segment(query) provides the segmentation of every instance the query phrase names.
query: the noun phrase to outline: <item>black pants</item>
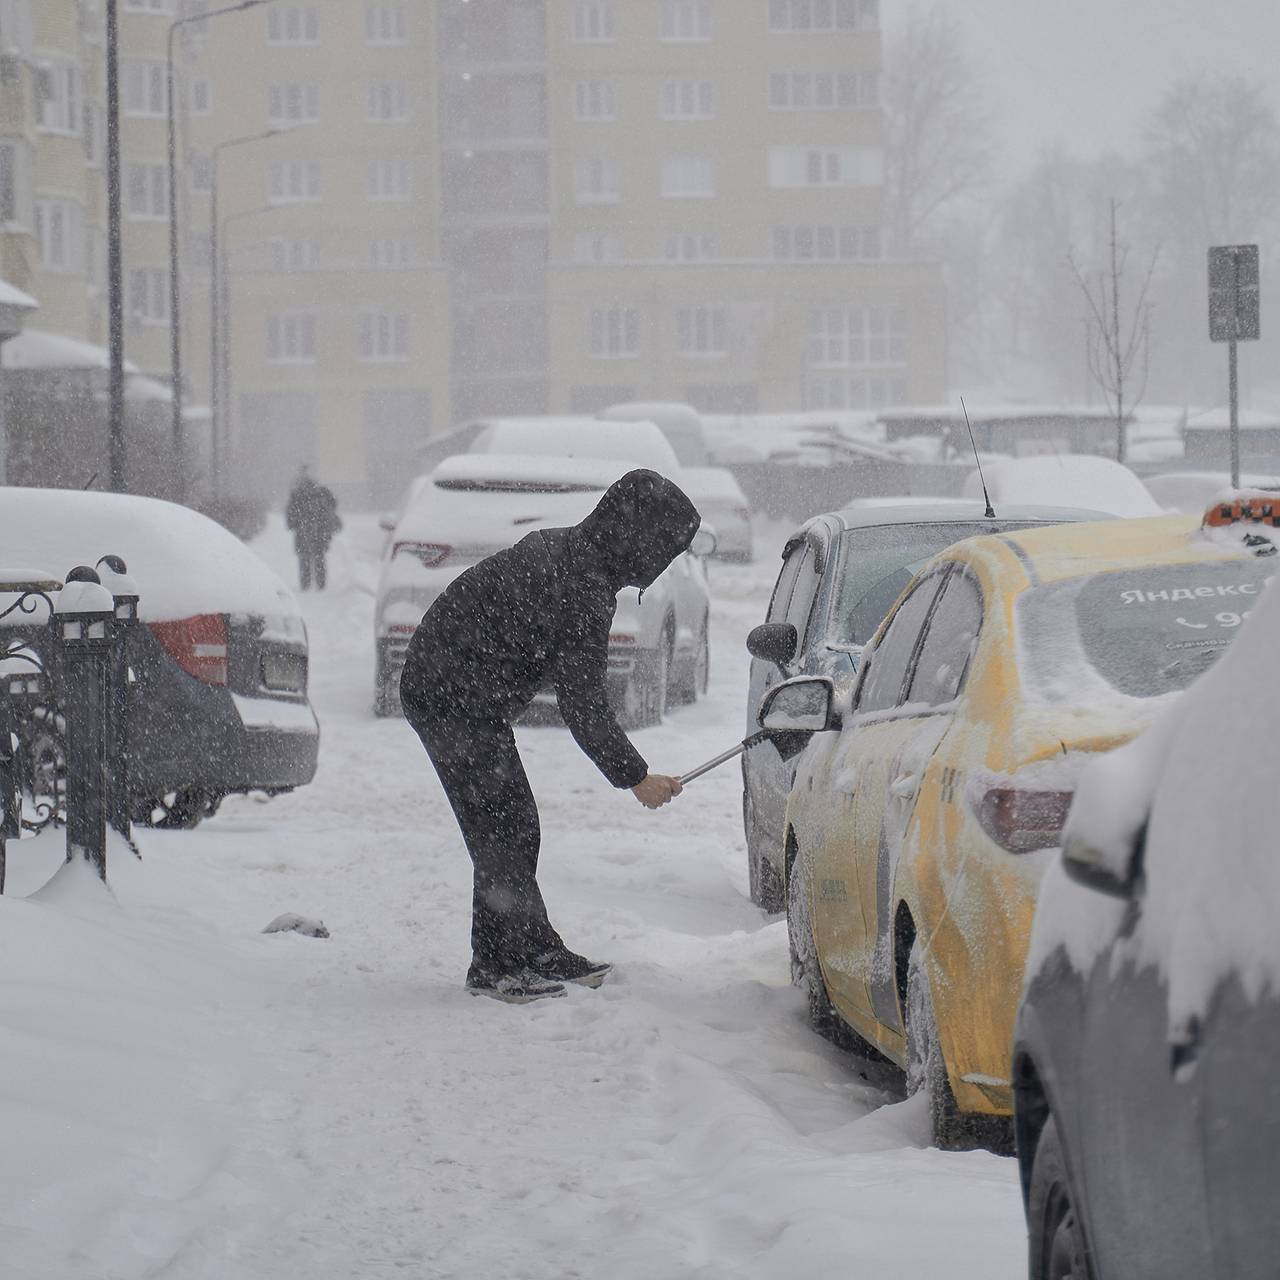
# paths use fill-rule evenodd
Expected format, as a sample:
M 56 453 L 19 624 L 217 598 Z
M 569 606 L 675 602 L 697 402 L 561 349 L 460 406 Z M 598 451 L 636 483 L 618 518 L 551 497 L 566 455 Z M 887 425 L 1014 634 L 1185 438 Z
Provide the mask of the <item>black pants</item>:
M 302 590 L 309 590 L 314 579 L 316 589 L 323 590 L 326 585 L 326 563 L 327 553 L 325 548 L 307 548 L 297 547 L 298 554 L 300 586 Z
M 536 877 L 541 829 L 536 805 L 516 746 L 512 726 L 504 721 L 459 720 L 406 703 L 406 714 L 427 750 L 455 814 L 473 864 L 472 967 L 497 975 L 520 971 L 532 958 L 564 944 L 550 923 Z

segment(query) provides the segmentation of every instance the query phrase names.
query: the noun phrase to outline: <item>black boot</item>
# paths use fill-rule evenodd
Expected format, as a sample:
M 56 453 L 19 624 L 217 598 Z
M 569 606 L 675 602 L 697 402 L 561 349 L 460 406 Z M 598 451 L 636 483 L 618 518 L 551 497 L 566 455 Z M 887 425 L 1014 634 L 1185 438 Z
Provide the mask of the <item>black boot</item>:
M 612 969 L 612 964 L 591 961 L 561 945 L 533 958 L 529 963 L 529 970 L 540 978 L 553 982 L 562 983 L 569 982 L 592 988 L 598 988 Z
M 564 996 L 566 992 L 562 983 L 545 977 L 528 968 L 523 968 L 507 973 L 493 973 L 479 967 L 473 963 L 467 975 L 466 987 L 473 995 L 485 995 L 507 1003 L 520 1004 L 530 1003 L 537 1000 Z

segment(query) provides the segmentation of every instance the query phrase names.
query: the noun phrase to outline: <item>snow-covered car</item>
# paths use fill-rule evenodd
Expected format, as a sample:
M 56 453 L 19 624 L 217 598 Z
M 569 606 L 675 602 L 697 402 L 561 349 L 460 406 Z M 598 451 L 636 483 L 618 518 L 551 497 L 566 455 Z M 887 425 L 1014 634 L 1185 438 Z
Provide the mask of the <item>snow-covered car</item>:
M 747 501 L 733 474 L 724 468 L 682 466 L 674 442 L 658 425 L 647 419 L 624 417 L 616 420 L 563 418 L 497 420 L 486 427 L 472 441 L 473 452 L 614 459 L 658 472 L 677 483 L 696 506 L 706 525 L 714 530 L 716 542 L 715 556 L 748 562 L 752 555 L 752 531 Z
M 987 459 L 983 467 L 988 492 L 997 509 L 1005 503 L 1072 505 L 1108 513 L 1114 516 L 1141 518 L 1160 514 L 1161 508 L 1143 483 L 1132 470 L 1115 460 L 1091 455 L 1040 455 L 1027 457 Z M 981 500 L 983 476 L 974 470 L 966 479 L 964 497 Z
M 319 729 L 307 696 L 308 646 L 305 627 L 291 591 L 253 552 L 219 524 L 185 507 L 145 497 L 77 491 L 5 488 L 0 493 L 4 524 L 0 546 L 6 560 L 35 566 L 57 580 L 78 564 L 93 566 L 104 554 L 120 555 L 140 590 L 139 625 L 130 632 L 128 660 L 136 678 L 130 708 L 129 790 L 133 820 L 186 827 L 213 813 L 227 794 L 255 791 L 279 793 L 310 782 L 316 771 Z M 26 721 L 26 757 L 33 770 L 56 768 L 61 749 L 54 716 L 37 716 Z
M 836 700 L 830 678 L 802 676 L 773 688 L 762 709 L 764 728 L 793 729 L 802 710 L 817 733 L 800 758 L 788 806 L 785 843 L 788 923 L 794 977 L 807 989 L 814 1028 L 885 1056 L 905 1071 L 909 1089 L 927 1095 L 936 1145 L 1005 1144 L 1012 1131 L 1014 1027 L 1041 878 L 1057 845 L 1084 765 L 1135 737 L 1219 655 L 1276 563 L 1226 544 L 1192 518 L 1178 516 L 1065 525 L 970 539 L 948 549 L 921 570 L 863 653 L 853 697 Z
M 1231 478 L 1228 472 L 1198 471 L 1181 471 L 1164 473 L 1143 477 L 1143 482 L 1161 509 L 1191 513 L 1201 512 L 1214 498 L 1231 490 Z M 1241 487 L 1253 489 L 1268 488 L 1280 491 L 1280 477 L 1247 474 L 1240 477 Z
M 804 674 L 829 674 L 839 685 L 851 685 L 856 675 L 858 656 L 916 571 L 945 547 L 974 535 L 1105 517 L 1093 512 L 1047 507 L 1001 507 L 999 519 L 987 520 L 982 504 L 901 498 L 893 501 L 875 499 L 852 503 L 842 511 L 815 517 L 796 530 L 783 546 L 782 563 L 764 623 L 746 641 L 752 656 L 747 712 L 748 733 L 754 731 L 759 704 L 770 688 L 781 680 Z M 794 780 L 795 760 L 784 758 L 773 743 L 766 741 L 743 756 L 743 812 L 752 900 L 770 911 L 783 910 L 784 820 L 787 800 Z
M 475 453 L 447 458 L 418 489 L 391 535 L 383 557 L 377 592 L 375 624 L 376 657 L 375 712 L 380 715 L 399 714 L 398 684 L 407 646 L 422 616 L 446 586 L 465 569 L 537 529 L 574 525 L 590 512 L 609 485 L 632 467 L 630 462 L 599 458 Z M 714 542 L 695 540 L 694 550 L 681 556 L 642 594 L 631 588 L 620 591 L 609 646 L 609 688 L 611 698 L 625 724 L 635 727 L 661 722 L 669 700 L 692 702 L 705 691 L 709 664 L 709 597 L 703 558 Z
M 710 453 L 701 417 L 691 405 L 677 402 L 649 401 L 630 401 L 609 406 L 598 415 L 599 419 L 617 422 L 651 422 L 660 429 L 674 450 L 681 465 L 687 468 L 701 468 L 710 465 Z
M 1261 596 L 1219 596 L 1211 578 L 1198 577 L 1196 625 L 1206 644 L 1232 646 L 1145 734 L 1083 772 L 1065 831 L 1062 859 L 1045 874 L 1013 1049 L 1017 1147 L 1029 1231 L 1032 1280 L 1070 1274 L 1097 1280 L 1177 1280 L 1275 1275 L 1280 1253 L 1280 930 L 1280 861 L 1276 856 L 1280 800 L 1270 736 L 1273 715 L 1280 719 L 1280 681 L 1276 677 L 1280 598 L 1273 582 Z M 1274 546 L 1265 540 L 1235 585 L 1253 587 L 1276 567 Z

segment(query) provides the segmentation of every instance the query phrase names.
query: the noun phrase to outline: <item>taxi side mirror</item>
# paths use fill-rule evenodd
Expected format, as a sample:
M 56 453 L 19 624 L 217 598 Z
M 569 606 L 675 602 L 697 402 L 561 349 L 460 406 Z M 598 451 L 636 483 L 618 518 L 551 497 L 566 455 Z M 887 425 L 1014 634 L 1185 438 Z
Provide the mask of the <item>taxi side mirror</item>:
M 835 709 L 835 693 L 832 678 L 823 676 L 800 676 L 776 685 L 762 699 L 757 718 L 761 728 L 771 735 L 792 734 L 808 735 L 838 729 L 841 723 Z
M 1127 850 L 1100 850 L 1081 840 L 1068 835 L 1064 842 L 1062 851 L 1063 869 L 1071 879 L 1082 886 L 1115 898 L 1126 900 L 1132 899 L 1143 868 L 1147 829 L 1145 823 Z

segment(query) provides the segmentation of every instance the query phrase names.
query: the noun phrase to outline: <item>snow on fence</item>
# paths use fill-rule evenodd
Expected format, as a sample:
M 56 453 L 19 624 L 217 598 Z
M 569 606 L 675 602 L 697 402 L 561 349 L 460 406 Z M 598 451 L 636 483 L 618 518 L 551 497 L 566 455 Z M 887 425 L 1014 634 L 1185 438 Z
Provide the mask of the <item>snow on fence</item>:
M 107 827 L 130 839 L 127 785 L 129 670 L 127 656 L 128 636 L 137 619 L 138 591 L 119 556 L 104 556 L 96 569 L 82 566 L 70 570 L 64 584 L 40 574 L 0 571 L 0 782 L 0 889 L 3 893 L 7 844 L 56 824 L 66 827 L 67 859 L 85 859 L 105 879 Z

